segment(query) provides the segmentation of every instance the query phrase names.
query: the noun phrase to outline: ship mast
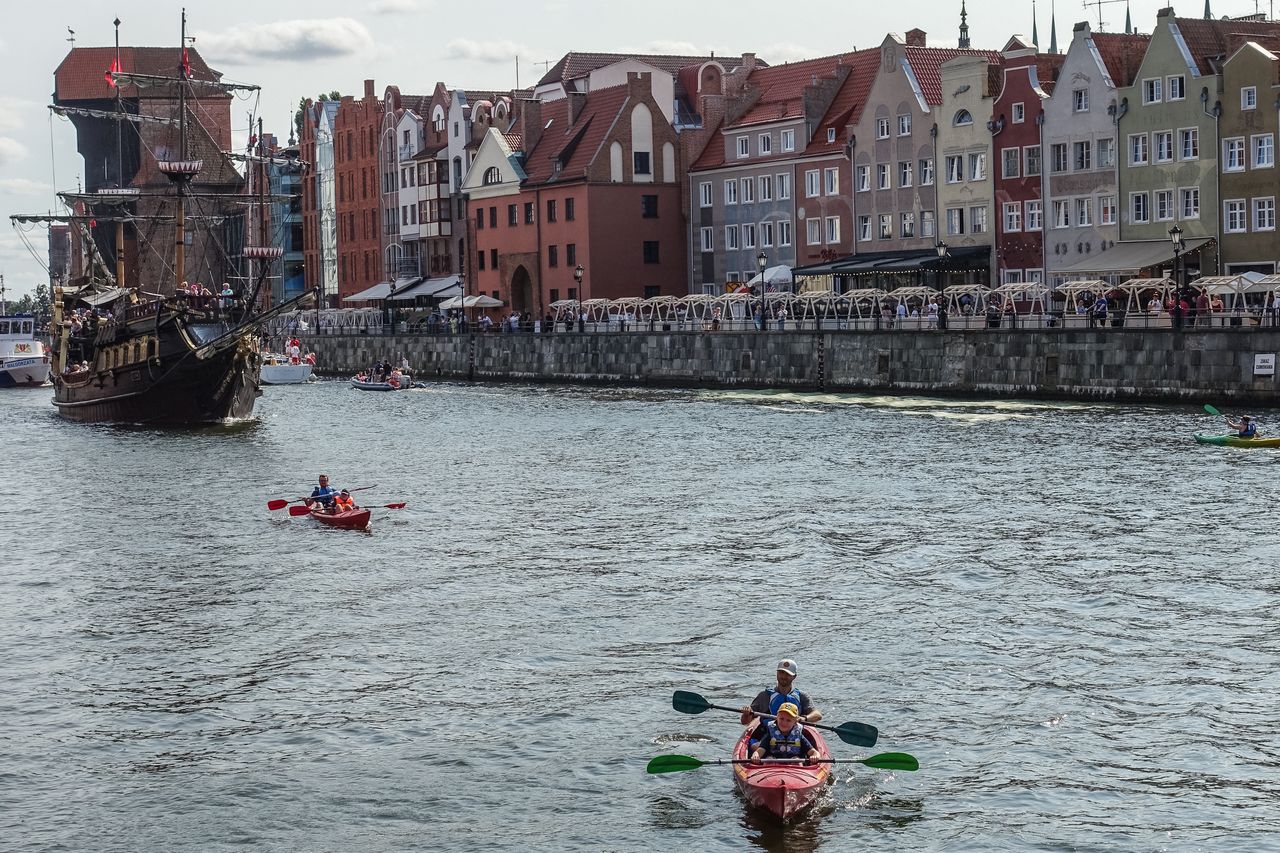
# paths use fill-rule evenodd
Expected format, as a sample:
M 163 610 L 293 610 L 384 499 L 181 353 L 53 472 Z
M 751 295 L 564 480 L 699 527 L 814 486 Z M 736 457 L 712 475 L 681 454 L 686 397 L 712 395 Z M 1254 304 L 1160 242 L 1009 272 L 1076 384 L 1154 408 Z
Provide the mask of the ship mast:
M 124 222 L 122 218 L 115 223 L 116 287 L 125 287 L 124 234 Z M 123 122 L 116 122 L 117 146 L 117 178 L 116 185 L 119 190 L 124 190 L 123 171 Z M 121 22 L 117 16 L 114 21 L 115 35 L 115 62 L 116 70 L 122 70 L 120 59 L 119 27 Z M 117 112 L 124 113 L 121 93 L 119 84 L 113 81 L 116 97 Z
M 187 159 L 186 134 L 186 88 L 187 66 L 186 58 L 187 42 L 185 34 L 186 17 L 184 7 L 181 14 L 180 58 L 179 69 L 179 161 L 185 163 Z M 180 177 L 176 183 L 178 202 L 177 206 L 176 235 L 175 287 L 182 283 L 185 269 L 185 201 L 184 194 L 186 181 Z

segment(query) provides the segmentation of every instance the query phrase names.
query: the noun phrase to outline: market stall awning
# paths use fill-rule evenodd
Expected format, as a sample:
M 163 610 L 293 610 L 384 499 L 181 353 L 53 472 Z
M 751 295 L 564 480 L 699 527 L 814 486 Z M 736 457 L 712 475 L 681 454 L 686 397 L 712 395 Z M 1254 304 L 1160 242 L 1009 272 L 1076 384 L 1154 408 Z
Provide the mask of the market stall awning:
M 947 257 L 940 261 L 936 249 L 877 252 L 862 253 L 827 263 L 795 268 L 792 272 L 795 277 L 834 276 L 876 273 L 910 272 L 923 269 L 934 270 L 941 268 L 956 272 L 977 269 L 986 269 L 989 265 L 991 246 L 966 246 L 949 249 Z
M 351 302 L 374 301 L 386 299 L 392 288 L 392 282 L 381 282 L 367 289 L 343 298 L 342 302 Z
M 436 298 L 448 298 L 461 293 L 460 278 L 457 274 L 441 277 L 426 279 L 418 279 L 417 282 L 404 289 L 398 288 L 387 298 L 391 301 L 413 300 L 419 297 Z
M 1084 273 L 1105 273 L 1134 272 L 1146 268 L 1172 264 L 1174 259 L 1173 244 L 1168 240 L 1149 240 L 1117 242 L 1105 251 L 1065 266 L 1054 266 L 1049 269 L 1052 274 L 1079 276 Z M 1180 254 L 1185 255 L 1200 249 L 1213 241 L 1212 237 L 1186 239 Z

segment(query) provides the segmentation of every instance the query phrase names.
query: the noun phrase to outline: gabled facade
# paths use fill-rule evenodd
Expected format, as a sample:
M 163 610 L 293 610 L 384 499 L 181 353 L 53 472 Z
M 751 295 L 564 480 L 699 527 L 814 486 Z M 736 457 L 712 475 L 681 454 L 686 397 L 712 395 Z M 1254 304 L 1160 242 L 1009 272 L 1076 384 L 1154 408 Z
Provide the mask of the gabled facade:
M 1044 280 L 1042 131 L 1045 104 L 1053 91 L 1064 57 L 1059 54 L 1040 54 L 1031 40 L 1015 36 L 1004 48 L 1000 90 L 994 102 L 990 130 L 993 148 L 991 165 L 994 193 L 993 215 L 996 243 L 993 281 L 1000 283 Z
M 937 201 L 940 239 L 952 250 L 964 248 L 985 250 L 989 266 L 994 237 L 991 206 L 993 197 L 991 116 L 995 89 L 999 82 L 1000 65 L 983 56 L 962 55 L 942 63 L 939 68 L 942 98 L 938 115 L 937 158 Z
M 334 168 L 338 249 L 338 294 L 340 300 L 384 281 L 379 162 L 379 149 L 384 113 L 382 103 L 375 93 L 374 80 L 365 80 L 363 98 L 341 97 L 334 118 Z
M 1043 102 L 1044 114 L 1040 160 L 1045 192 L 1041 213 L 1045 265 L 1051 286 L 1068 279 L 1114 277 L 1120 274 L 1106 269 L 1109 259 L 1103 254 L 1121 238 L 1119 222 L 1123 206 L 1118 185 L 1118 163 L 1127 153 L 1116 126 L 1120 105 L 1119 89 L 1132 85 L 1150 39 L 1149 35 L 1092 33 L 1087 22 L 1078 23 L 1051 96 Z M 1027 220 L 1024 204 L 1024 233 Z M 1024 174 L 1027 154 L 1024 150 Z
M 1276 162 L 1277 118 L 1276 96 L 1280 88 L 1280 57 L 1255 41 L 1247 41 L 1222 65 L 1221 114 L 1219 125 L 1221 137 L 1220 190 L 1222 201 L 1221 253 L 1224 273 L 1233 274 L 1254 271 L 1269 274 L 1276 272 L 1280 251 L 1276 230 L 1276 201 L 1280 191 Z M 1275 47 L 1280 48 L 1277 40 L 1268 40 Z

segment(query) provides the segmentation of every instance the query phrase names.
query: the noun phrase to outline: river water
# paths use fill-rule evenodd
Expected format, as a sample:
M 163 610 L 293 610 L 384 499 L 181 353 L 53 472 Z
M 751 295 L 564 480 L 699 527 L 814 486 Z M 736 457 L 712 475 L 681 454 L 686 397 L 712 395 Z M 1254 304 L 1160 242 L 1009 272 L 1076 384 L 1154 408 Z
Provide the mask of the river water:
M 1189 435 L 1222 426 L 1198 409 L 798 394 L 450 385 L 375 395 L 328 382 L 266 390 L 254 422 L 185 433 L 63 423 L 41 389 L 0 397 L 0 439 L 10 494 L 0 532 L 0 849 L 92 851 L 660 850 L 1254 850 L 1278 847 L 1280 530 L 1274 509 L 1280 451 L 1197 447 Z M 917 774 L 844 766 L 817 810 L 786 825 L 750 810 L 734 792 L 727 767 L 648 777 L 644 763 L 663 751 L 722 758 L 739 731 L 733 714 L 678 715 L 669 702 L 675 688 L 738 706 L 765 686 L 779 657 L 798 659 L 799 681 L 832 723 L 861 720 L 881 729 L 874 751 L 832 744 L 846 758 L 893 749 L 919 757 Z M 380 510 L 369 534 L 329 530 L 264 509 L 268 498 L 297 496 L 323 469 L 341 486 L 372 486 L 363 503 L 409 502 L 404 511 Z

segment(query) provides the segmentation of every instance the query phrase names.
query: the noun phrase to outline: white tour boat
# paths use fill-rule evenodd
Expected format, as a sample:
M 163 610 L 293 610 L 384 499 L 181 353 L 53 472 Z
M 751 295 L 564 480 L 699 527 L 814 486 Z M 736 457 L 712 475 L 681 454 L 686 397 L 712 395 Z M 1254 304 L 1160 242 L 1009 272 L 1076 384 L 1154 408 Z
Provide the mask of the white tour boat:
M 260 377 L 262 384 L 277 385 L 306 383 L 312 376 L 314 365 L 305 360 L 295 363 L 287 355 L 263 353 Z
M 45 346 L 35 335 L 34 319 L 30 316 L 0 316 L 0 387 L 27 386 L 42 386 L 48 379 L 50 367 L 49 354 Z

